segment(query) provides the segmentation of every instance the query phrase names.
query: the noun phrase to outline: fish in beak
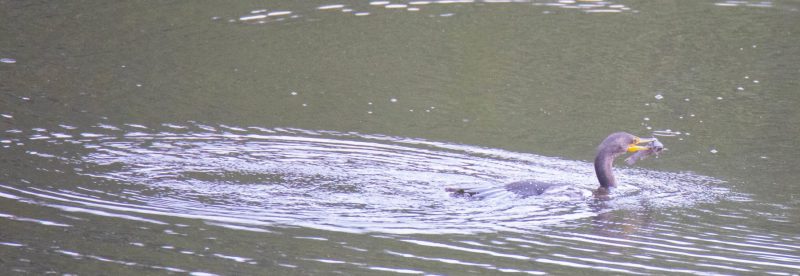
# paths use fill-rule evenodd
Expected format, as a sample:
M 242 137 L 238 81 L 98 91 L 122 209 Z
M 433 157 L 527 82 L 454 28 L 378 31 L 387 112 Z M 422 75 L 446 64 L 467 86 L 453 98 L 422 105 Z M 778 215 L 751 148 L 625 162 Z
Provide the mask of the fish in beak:
M 657 142 L 660 144 L 656 138 L 645 138 L 635 137 L 633 143 L 628 146 L 627 151 L 630 152 L 636 152 L 646 150 L 650 150 L 652 147 L 652 145 L 647 145 L 643 146 L 638 144 Z M 663 149 L 663 144 L 662 147 Z
M 636 162 L 644 159 L 651 155 L 657 155 L 665 149 L 663 144 L 655 138 L 649 138 L 643 139 L 639 138 L 634 142 L 639 142 L 636 144 L 647 143 L 647 144 L 643 146 L 632 144 L 628 149 L 629 152 L 635 152 L 634 154 L 625 159 L 625 161 L 628 165 L 632 165 Z

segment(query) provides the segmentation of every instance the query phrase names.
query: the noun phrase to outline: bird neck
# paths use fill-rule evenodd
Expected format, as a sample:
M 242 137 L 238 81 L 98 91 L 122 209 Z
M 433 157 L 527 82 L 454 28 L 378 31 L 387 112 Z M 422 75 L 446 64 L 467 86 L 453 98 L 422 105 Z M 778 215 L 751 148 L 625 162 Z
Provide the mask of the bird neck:
M 614 158 L 614 154 L 604 150 L 600 150 L 597 155 L 594 162 L 595 172 L 601 187 L 606 189 L 612 188 L 616 186 L 616 181 L 612 170 L 612 166 Z

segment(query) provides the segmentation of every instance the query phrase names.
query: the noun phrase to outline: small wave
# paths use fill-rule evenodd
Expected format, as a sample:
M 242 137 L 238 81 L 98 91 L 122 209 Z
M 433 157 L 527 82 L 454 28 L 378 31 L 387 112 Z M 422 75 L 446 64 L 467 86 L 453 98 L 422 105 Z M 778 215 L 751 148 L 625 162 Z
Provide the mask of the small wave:
M 87 128 L 57 129 L 63 135 L 54 135 L 45 129 L 21 132 L 18 141 L 56 145 L 55 150 L 35 155 L 74 167 L 77 174 L 87 183 L 102 183 L 117 187 L 118 192 L 84 189 L 49 189 L 1 185 L 0 192 L 4 197 L 50 206 L 71 212 L 82 212 L 155 223 L 160 222 L 157 216 L 171 216 L 198 219 L 234 228 L 264 231 L 267 226 L 291 225 L 346 232 L 423 233 L 462 233 L 508 231 L 522 232 L 591 217 L 613 209 L 663 208 L 685 206 L 716 201 L 730 192 L 718 185 L 719 180 L 686 172 L 662 172 L 632 168 L 617 168 L 621 185 L 612 200 L 601 202 L 593 200 L 565 200 L 561 198 L 529 198 L 473 200 L 451 197 L 444 187 L 461 186 L 495 186 L 521 179 L 528 179 L 569 184 L 579 189 L 593 189 L 597 186 L 591 163 L 509 151 L 411 138 L 297 129 L 268 129 L 256 127 L 212 126 L 192 124 L 168 124 L 155 127 L 129 124 L 118 126 L 99 125 Z

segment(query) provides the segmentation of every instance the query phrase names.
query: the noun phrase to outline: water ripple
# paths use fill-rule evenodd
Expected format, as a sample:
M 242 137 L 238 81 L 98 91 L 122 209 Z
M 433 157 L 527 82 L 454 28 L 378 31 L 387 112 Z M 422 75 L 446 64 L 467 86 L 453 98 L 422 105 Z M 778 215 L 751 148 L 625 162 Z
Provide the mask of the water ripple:
M 284 239 L 283 228 L 321 229 L 291 236 L 289 240 L 348 251 L 339 258 L 309 255 L 276 265 L 293 269 L 312 264 L 373 272 L 432 273 L 428 266 L 515 273 L 542 274 L 570 267 L 588 271 L 633 274 L 679 273 L 700 275 L 763 272 L 782 274 L 800 269 L 798 238 L 750 227 L 742 221 L 787 219 L 773 216 L 753 216 L 781 206 L 763 205 L 745 195 L 730 192 L 719 180 L 686 172 L 664 172 L 633 168 L 617 168 L 621 185 L 610 201 L 564 199 L 556 197 L 473 200 L 450 197 L 443 188 L 458 185 L 492 186 L 527 178 L 570 184 L 579 189 L 593 189 L 596 184 L 590 163 L 509 151 L 403 137 L 298 129 L 191 124 L 133 125 L 21 129 L 5 133 L 10 142 L 3 150 L 35 161 L 31 167 L 19 166 L 21 178 L 0 184 L 0 203 L 30 204 L 59 210 L 55 216 L 38 213 L 0 213 L 0 220 L 68 230 L 84 227 L 80 219 L 67 223 L 58 222 L 77 213 L 129 221 L 146 229 L 157 227 L 159 234 L 183 238 L 192 236 L 192 227 L 175 223 L 175 217 L 201 221 L 202 225 Z M 270 263 L 252 252 L 183 250 L 173 245 L 125 241 L 126 245 L 254 266 Z M 104 261 L 113 259 L 94 252 L 55 251 L 66 257 Z M 0 242 L 6 250 L 30 248 L 31 239 L 9 238 Z M 362 256 L 377 254 L 391 262 L 364 262 Z M 711 213 L 719 219 L 713 223 L 693 220 Z M 376 239 L 389 241 L 390 247 L 373 248 Z M 348 235 L 356 233 L 357 239 L 343 239 L 325 230 Z M 405 267 L 397 258 L 426 265 Z M 725 205 L 732 202 L 739 204 L 736 208 Z M 124 266 L 127 261 L 110 261 Z
M 611 1 L 574 0 L 539 1 L 535 0 L 485 0 L 481 1 L 465 0 L 435 0 L 433 1 L 380 1 L 344 3 L 326 3 L 321 5 L 293 11 L 264 9 L 252 10 L 240 16 L 225 20 L 230 23 L 238 23 L 252 25 L 258 25 L 279 22 L 288 22 L 300 20 L 315 21 L 325 16 L 321 13 L 334 13 L 359 17 L 389 12 L 419 12 L 426 13 L 431 17 L 449 17 L 455 15 L 452 10 L 461 6 L 470 5 L 479 7 L 487 5 L 513 5 L 531 7 L 533 12 L 539 12 L 547 14 L 553 13 L 552 8 L 561 9 L 565 12 L 572 11 L 587 13 L 634 13 L 639 12 L 629 6 Z M 220 20 L 222 17 L 214 16 L 211 20 Z
M 86 129 L 59 129 L 60 136 L 46 129 L 24 131 L 18 135 L 27 135 L 28 143 L 45 143 L 58 146 L 75 145 L 72 151 L 58 149 L 52 152 L 39 151 L 34 155 L 72 166 L 85 183 L 110 183 L 125 190 L 117 193 L 83 187 L 72 189 L 21 188 L 10 185 L 0 185 L 1 195 L 6 198 L 31 201 L 70 212 L 82 212 L 158 224 L 164 224 L 157 216 L 169 216 L 204 220 L 211 224 L 235 229 L 268 232 L 264 227 L 275 225 L 291 225 L 345 232 L 424 233 L 463 233 L 504 231 L 525 232 L 545 226 L 557 225 L 592 217 L 615 209 L 666 208 L 715 201 L 729 193 L 715 179 L 688 173 L 661 172 L 630 168 L 617 169 L 622 184 L 611 201 L 577 200 L 557 197 L 473 200 L 450 197 L 443 188 L 453 186 L 493 186 L 521 179 L 527 179 L 570 184 L 577 188 L 591 190 L 597 185 L 589 163 L 508 151 L 401 137 L 293 129 L 269 129 L 250 127 L 165 124 L 159 127 L 127 124 L 119 126 L 99 125 Z

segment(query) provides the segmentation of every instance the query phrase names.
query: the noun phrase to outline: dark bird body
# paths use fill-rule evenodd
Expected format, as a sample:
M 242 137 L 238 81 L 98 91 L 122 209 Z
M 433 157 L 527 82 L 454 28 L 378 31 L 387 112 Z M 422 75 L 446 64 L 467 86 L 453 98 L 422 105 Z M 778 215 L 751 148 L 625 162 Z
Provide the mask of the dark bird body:
M 636 155 L 632 156 L 635 160 L 642 159 L 648 155 L 659 152 L 663 149 L 663 145 L 654 138 L 643 139 L 625 132 L 617 132 L 610 135 L 603 140 L 598 147 L 596 156 L 594 160 L 594 165 L 595 171 L 600 187 L 595 191 L 595 195 L 607 195 L 617 184 L 612 168 L 614 159 L 627 152 L 635 152 L 648 151 L 640 155 Z M 497 194 L 506 193 L 510 192 L 520 197 L 536 196 L 563 191 L 571 185 L 549 183 L 533 180 L 524 180 L 510 183 L 500 187 L 482 188 L 447 188 L 446 190 L 456 195 L 480 197 L 490 197 Z M 638 146 L 643 143 L 651 143 L 647 146 Z

